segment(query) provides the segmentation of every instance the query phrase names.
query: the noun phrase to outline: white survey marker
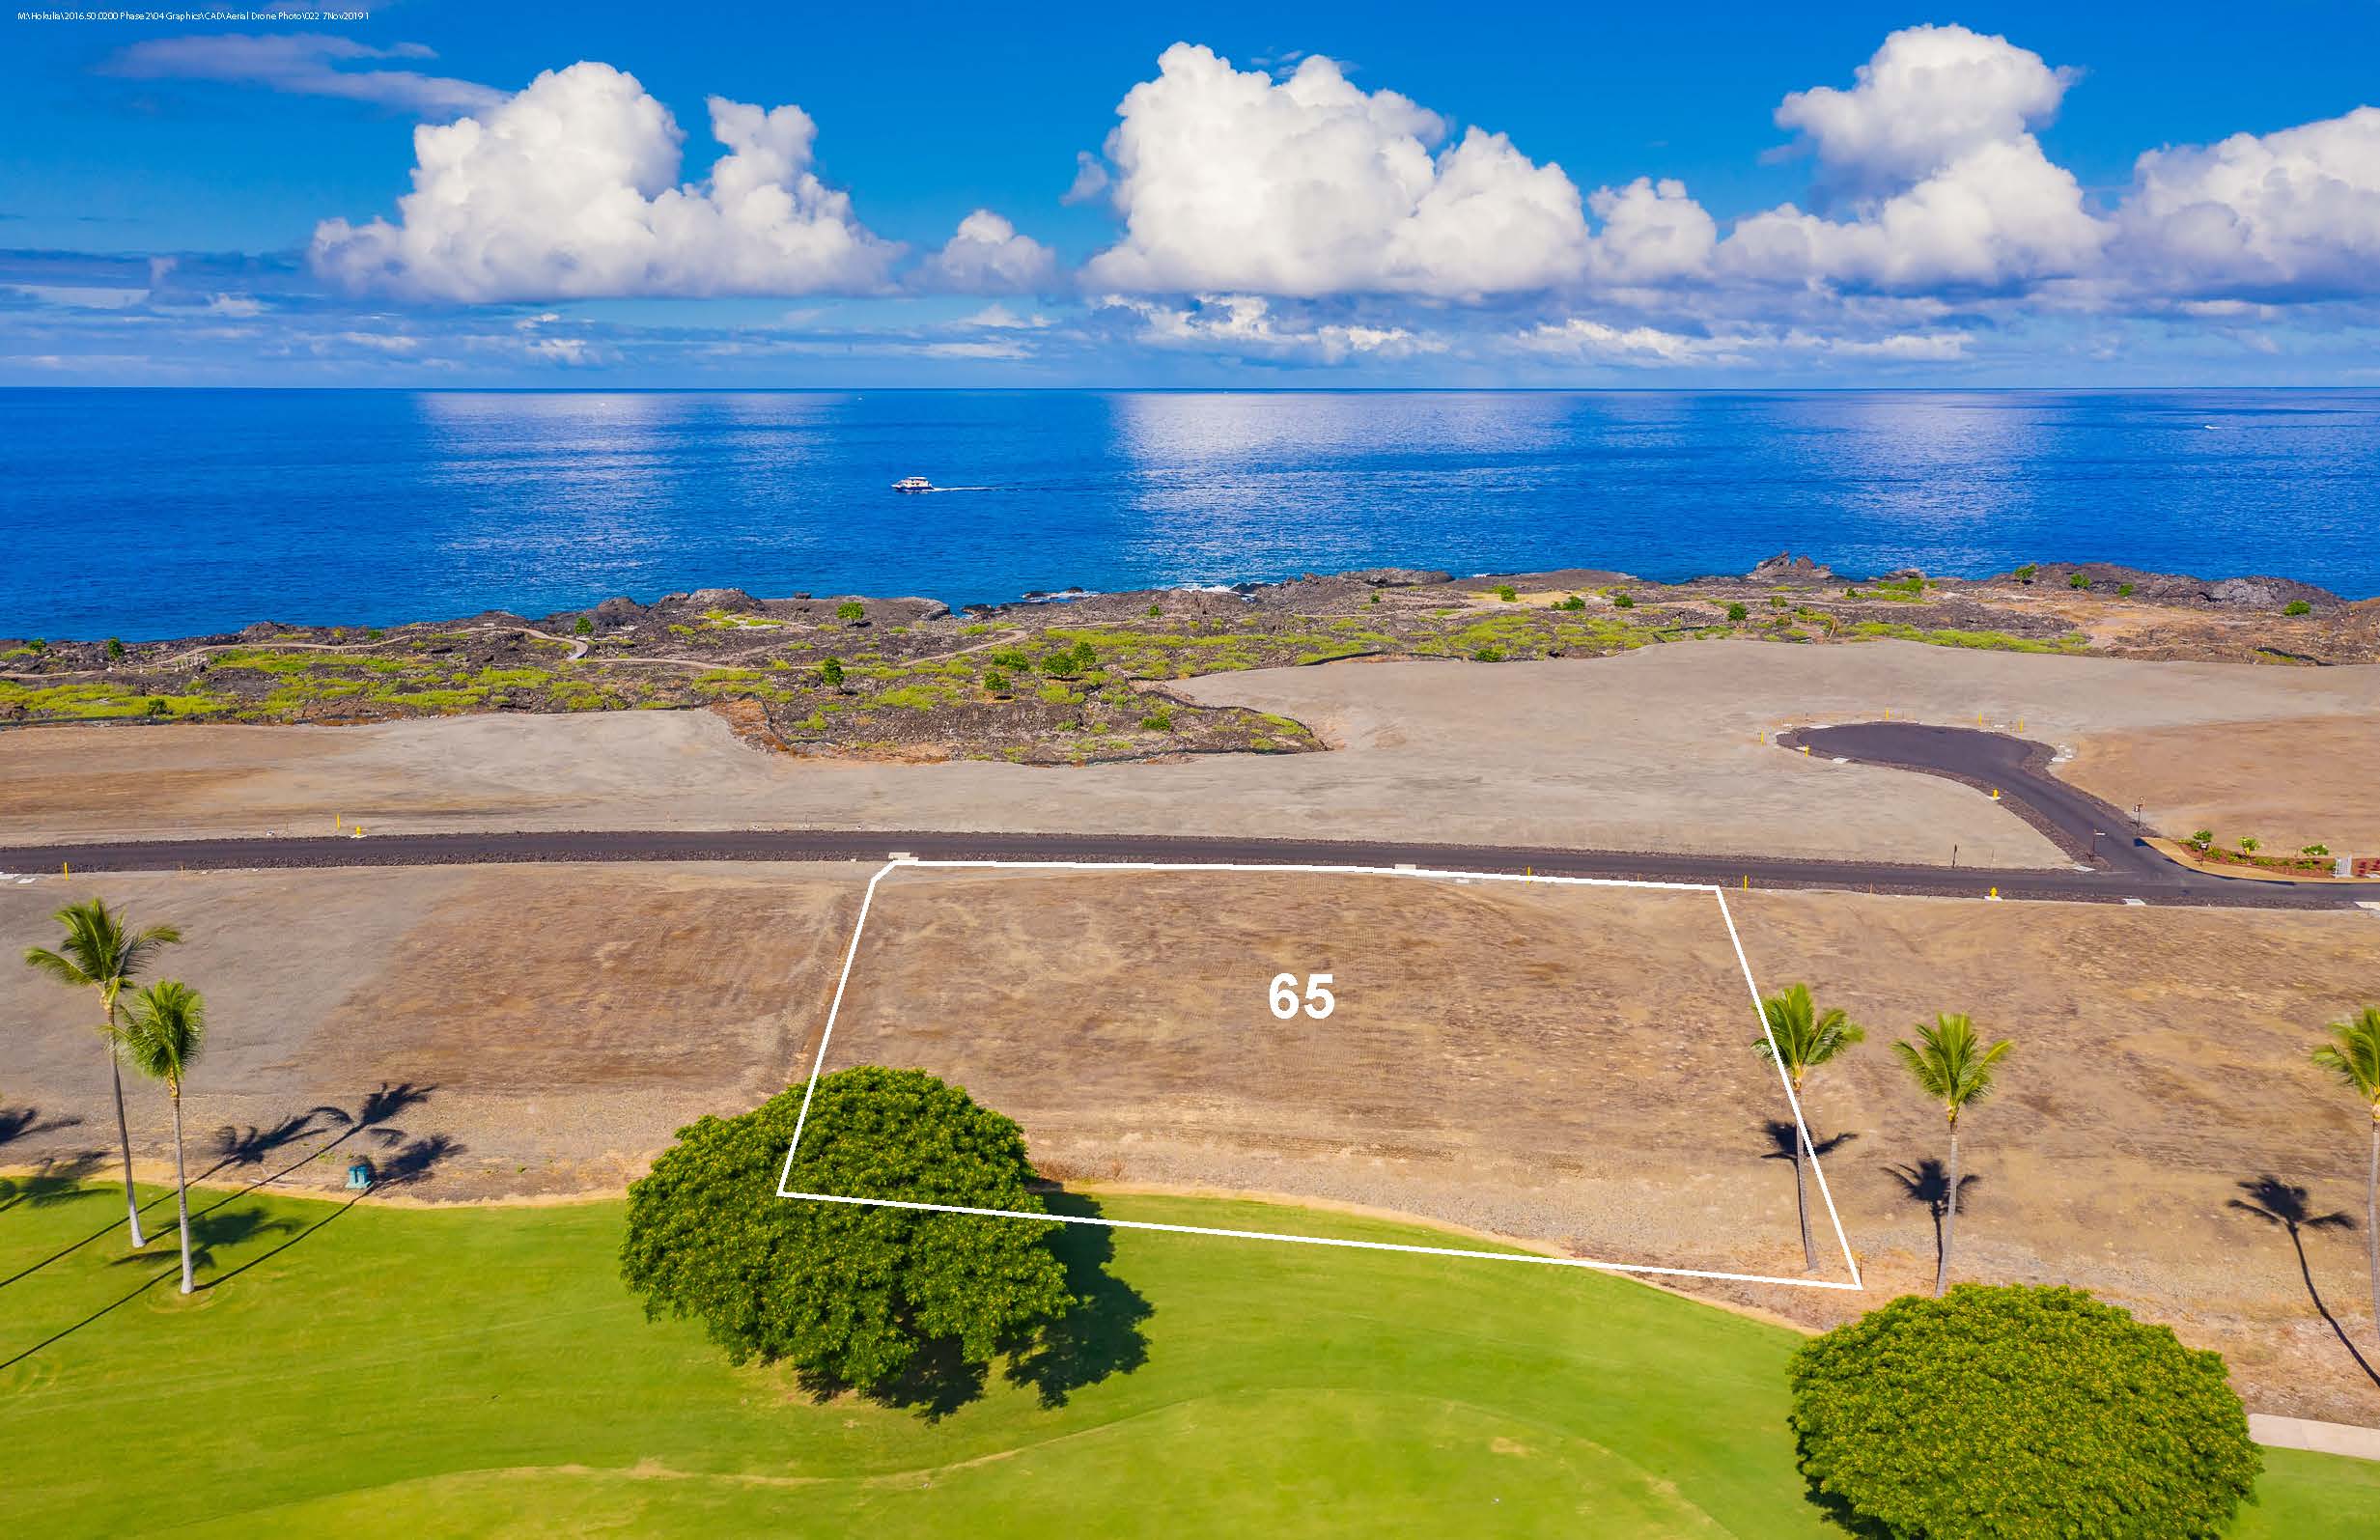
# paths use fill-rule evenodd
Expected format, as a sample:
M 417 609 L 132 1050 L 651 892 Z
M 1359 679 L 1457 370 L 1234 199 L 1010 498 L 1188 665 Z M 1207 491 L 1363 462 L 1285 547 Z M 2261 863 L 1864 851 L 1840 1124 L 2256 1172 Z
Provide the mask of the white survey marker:
M 1425 1254 L 1647 1275 L 1700 1278 L 1863 1293 L 1864 1284 L 1791 1083 L 1778 1060 L 1758 990 L 1723 892 L 1718 884 L 1372 866 L 1278 863 L 921 859 L 900 854 L 874 874 L 867 884 L 777 1184 L 778 1198 L 866 1207 L 1155 1231 L 1341 1248 Z M 1231 874 L 1279 873 L 1708 892 L 1715 899 L 1794 1121 L 1794 1125 L 1849 1274 L 1848 1280 L 1817 1279 L 1569 1257 L 1049 1214 L 790 1190 L 792 1169 L 876 893 L 885 879 L 905 869 L 978 869 L 1099 872 L 1152 871 Z

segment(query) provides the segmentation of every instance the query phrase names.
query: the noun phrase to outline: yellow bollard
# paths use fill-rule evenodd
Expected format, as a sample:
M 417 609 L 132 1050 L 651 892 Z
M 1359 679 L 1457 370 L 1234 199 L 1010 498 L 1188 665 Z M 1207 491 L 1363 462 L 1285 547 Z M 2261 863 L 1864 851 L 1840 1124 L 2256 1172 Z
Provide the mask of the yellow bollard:
M 1996 885 L 1990 888 L 1989 892 L 1989 896 L 1995 900 L 1999 897 Z
M 1990 795 L 1991 799 L 1998 800 L 2001 798 L 2001 792 L 1996 788 L 1991 790 Z
M 62 860 L 61 866 L 62 870 L 62 878 L 71 877 L 68 861 Z
M 1743 889 L 1749 891 L 1749 876 L 1747 873 L 1743 879 Z

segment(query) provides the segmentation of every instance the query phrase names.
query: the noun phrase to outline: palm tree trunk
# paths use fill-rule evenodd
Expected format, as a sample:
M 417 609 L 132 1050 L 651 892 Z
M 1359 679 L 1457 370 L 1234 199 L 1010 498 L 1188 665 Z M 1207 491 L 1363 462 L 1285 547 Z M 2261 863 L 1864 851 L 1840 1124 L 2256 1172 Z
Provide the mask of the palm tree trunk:
M 1806 1150 L 1802 1131 L 1798 1129 L 1794 1148 L 1794 1162 L 1801 1239 L 1805 1256 L 1805 1272 L 1816 1271 L 1816 1263 L 1810 1218 L 1807 1201 L 1805 1171 Z
M 182 1126 L 179 1080 L 170 1084 L 175 1134 L 182 1274 L 181 1293 L 187 1295 L 194 1291 L 189 1213 L 183 1154 Z
M 1949 1150 L 1944 1221 L 1938 1258 L 1938 1268 L 1933 1297 L 1940 1298 L 1945 1294 L 1954 1238 L 1959 1184 L 1959 1158 L 1955 1120 L 1949 1128 Z
M 2369 1277 L 2375 1329 L 2380 1331 L 2380 1109 L 2375 1109 L 2367 1185 L 2367 1236 Z
M 112 1040 L 107 1040 L 113 1084 L 115 1111 L 119 1127 L 121 1161 L 131 1245 L 136 1250 L 145 1245 L 139 1215 L 139 1207 L 134 1187 L 129 1148 L 128 1128 L 126 1115 L 120 1062 Z

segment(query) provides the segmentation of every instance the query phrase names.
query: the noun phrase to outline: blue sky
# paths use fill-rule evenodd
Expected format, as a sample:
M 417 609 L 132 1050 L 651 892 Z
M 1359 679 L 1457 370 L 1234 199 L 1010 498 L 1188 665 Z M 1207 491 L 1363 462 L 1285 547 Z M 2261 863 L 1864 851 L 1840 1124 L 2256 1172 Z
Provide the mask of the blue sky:
M 2379 383 L 2380 5 L 1966 7 L 1936 14 L 1896 7 L 1513 8 L 1472 15 L 1411 6 L 1039 8 L 1028 23 L 995 8 L 572 7 L 566 17 L 466 4 L 385 4 L 359 21 L 0 23 L 0 383 L 671 385 L 1694 385 Z

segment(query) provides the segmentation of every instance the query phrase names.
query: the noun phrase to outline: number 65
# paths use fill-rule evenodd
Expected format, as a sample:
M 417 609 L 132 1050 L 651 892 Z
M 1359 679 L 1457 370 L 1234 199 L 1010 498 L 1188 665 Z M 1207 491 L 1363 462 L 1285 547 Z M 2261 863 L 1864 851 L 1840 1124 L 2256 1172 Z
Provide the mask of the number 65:
M 1328 1018 L 1334 1008 L 1335 998 L 1329 987 L 1334 980 L 1331 972 L 1310 974 L 1306 979 L 1303 998 L 1305 1014 L 1311 1019 L 1320 1020 Z M 1297 993 L 1298 975 L 1285 972 L 1274 976 L 1270 987 L 1270 1008 L 1274 1018 L 1285 1021 L 1293 1019 L 1299 1009 L 1300 997 Z

